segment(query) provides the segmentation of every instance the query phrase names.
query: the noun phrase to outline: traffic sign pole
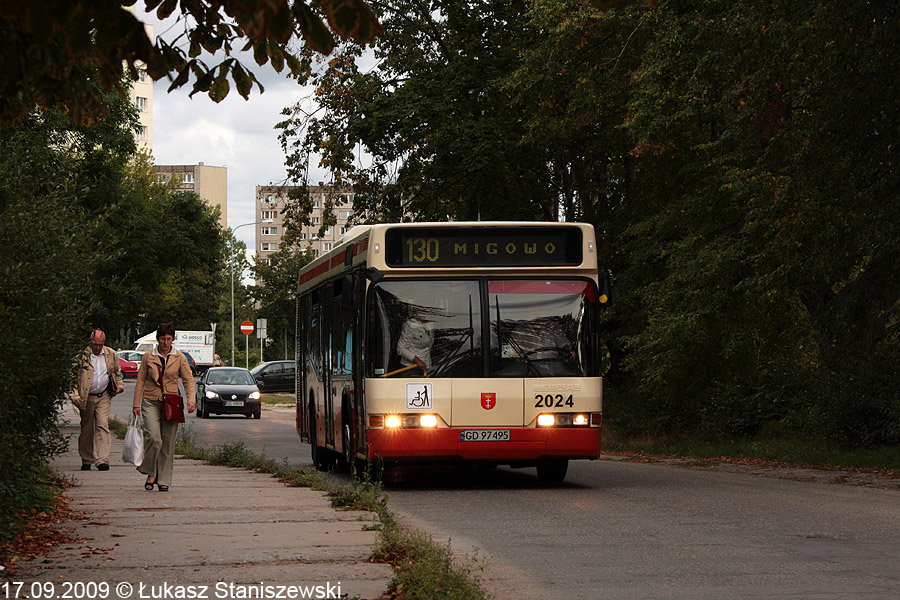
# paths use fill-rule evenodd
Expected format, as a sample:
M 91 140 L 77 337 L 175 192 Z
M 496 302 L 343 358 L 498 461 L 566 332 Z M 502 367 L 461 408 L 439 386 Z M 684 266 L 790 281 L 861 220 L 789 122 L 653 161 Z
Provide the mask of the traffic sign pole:
M 254 324 L 250 321 L 243 321 L 240 327 L 241 332 L 245 335 L 245 367 L 249 370 L 249 336 L 254 330 Z

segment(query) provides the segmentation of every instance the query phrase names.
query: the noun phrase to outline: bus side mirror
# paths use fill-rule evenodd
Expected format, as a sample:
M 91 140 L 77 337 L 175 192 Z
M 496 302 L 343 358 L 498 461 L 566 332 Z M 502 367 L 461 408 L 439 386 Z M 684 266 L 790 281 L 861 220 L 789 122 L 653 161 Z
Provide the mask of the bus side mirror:
M 375 267 L 369 267 L 363 271 L 363 276 L 372 283 L 377 283 L 383 279 L 384 275 L 380 270 Z
M 603 305 L 609 305 L 611 294 L 611 271 L 607 269 L 599 272 L 599 302 Z

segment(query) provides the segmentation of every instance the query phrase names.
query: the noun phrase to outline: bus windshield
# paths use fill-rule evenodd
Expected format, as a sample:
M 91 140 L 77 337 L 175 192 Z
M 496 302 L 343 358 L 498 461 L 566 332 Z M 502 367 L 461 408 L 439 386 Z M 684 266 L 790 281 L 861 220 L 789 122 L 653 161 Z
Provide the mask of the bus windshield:
M 588 280 L 511 280 L 489 279 L 455 280 L 427 280 L 384 280 L 373 286 L 369 310 L 369 340 L 367 373 L 371 377 L 489 377 L 570 377 L 599 376 L 599 362 L 596 357 L 598 306 L 595 286 Z

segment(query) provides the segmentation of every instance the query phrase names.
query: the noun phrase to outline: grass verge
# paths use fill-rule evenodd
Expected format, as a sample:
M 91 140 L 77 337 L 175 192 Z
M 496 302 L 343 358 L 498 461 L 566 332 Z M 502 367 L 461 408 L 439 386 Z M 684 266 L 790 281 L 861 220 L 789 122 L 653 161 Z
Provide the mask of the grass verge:
M 242 442 L 228 444 L 210 449 L 196 445 L 191 427 L 183 427 L 180 431 L 176 444 L 176 453 L 212 464 L 252 470 L 271 474 L 289 486 L 308 487 L 326 492 L 335 508 L 373 512 L 378 516 L 379 544 L 372 559 L 393 565 L 394 573 L 387 598 L 392 600 L 423 599 L 470 600 L 488 600 L 490 596 L 481 583 L 477 571 L 481 568 L 473 561 L 465 565 L 453 559 L 450 547 L 439 544 L 427 535 L 403 528 L 388 507 L 388 497 L 383 492 L 380 482 L 363 477 L 352 479 L 350 483 L 342 485 L 329 480 L 324 474 L 312 468 L 292 468 L 285 464 L 247 450 Z M 125 425 L 115 427 L 124 435 Z
M 900 447 L 864 448 L 849 448 L 831 447 L 819 442 L 794 439 L 766 438 L 711 441 L 686 437 L 663 436 L 627 437 L 618 436 L 607 428 L 605 432 L 604 451 L 617 453 L 719 460 L 741 461 L 756 460 L 781 465 L 830 469 L 849 469 L 867 472 L 900 476 Z

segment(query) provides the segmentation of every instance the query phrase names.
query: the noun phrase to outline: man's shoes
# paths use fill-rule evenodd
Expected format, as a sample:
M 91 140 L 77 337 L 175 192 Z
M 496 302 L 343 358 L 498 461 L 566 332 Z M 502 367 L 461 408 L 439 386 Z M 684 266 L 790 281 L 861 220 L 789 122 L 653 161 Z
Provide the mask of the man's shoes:
M 110 467 L 109 468 L 109 464 L 105 463 L 102 463 L 97 466 L 98 471 L 108 471 Z
M 81 470 L 83 471 L 87 471 L 91 470 L 91 465 L 89 464 L 82 464 L 81 466 Z

